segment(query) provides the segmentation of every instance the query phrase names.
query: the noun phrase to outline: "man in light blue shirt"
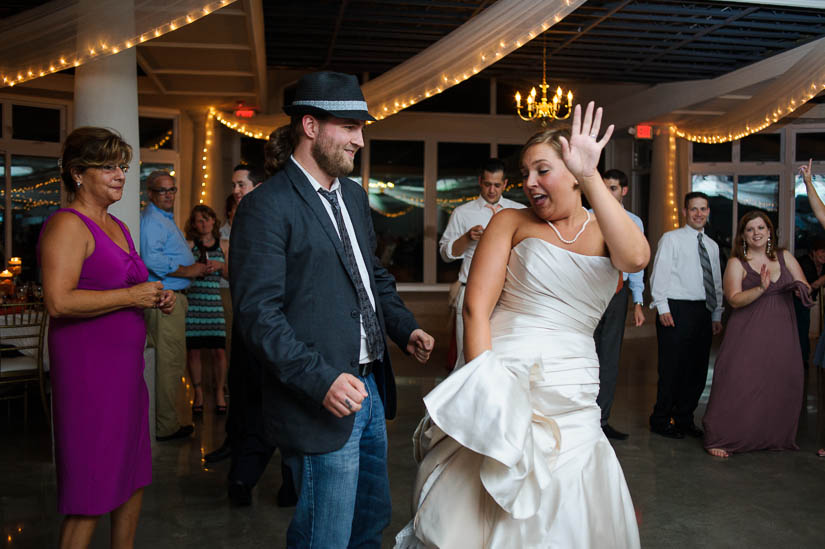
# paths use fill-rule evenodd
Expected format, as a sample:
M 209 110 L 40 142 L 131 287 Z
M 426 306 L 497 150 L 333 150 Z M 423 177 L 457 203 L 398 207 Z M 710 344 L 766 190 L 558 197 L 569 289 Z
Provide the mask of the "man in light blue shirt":
M 597 401 L 601 409 L 601 423 L 603 431 L 608 438 L 622 440 L 628 438 L 627 434 L 614 429 L 608 422 L 615 393 L 621 349 L 627 313 L 628 292 L 632 295 L 634 306 L 634 323 L 637 328 L 645 322 L 643 310 L 644 271 L 635 273 L 623 273 L 623 284 L 621 289 L 614 295 L 596 329 L 594 335 L 600 366 L 600 389 Z M 603 181 L 611 193 L 621 204 L 629 189 L 627 176 L 621 170 L 611 169 L 604 173 Z M 626 212 L 644 234 L 644 228 L 641 219 L 630 211 Z
M 187 437 L 194 431 L 190 421 L 185 423 L 178 418 L 176 404 L 186 366 L 185 321 L 188 304 L 186 297 L 182 292 L 190 286 L 191 280 L 221 269 L 217 262 L 196 263 L 190 248 L 180 230 L 175 224 L 172 212 L 177 189 L 174 178 L 167 172 L 159 170 L 151 173 L 146 180 L 151 202 L 142 212 L 140 226 L 141 257 L 149 271 L 149 281 L 162 281 L 164 288 L 176 291 L 176 304 L 171 314 L 165 315 L 156 309 L 146 309 L 147 331 L 153 340 L 156 352 L 156 440 L 163 441 Z

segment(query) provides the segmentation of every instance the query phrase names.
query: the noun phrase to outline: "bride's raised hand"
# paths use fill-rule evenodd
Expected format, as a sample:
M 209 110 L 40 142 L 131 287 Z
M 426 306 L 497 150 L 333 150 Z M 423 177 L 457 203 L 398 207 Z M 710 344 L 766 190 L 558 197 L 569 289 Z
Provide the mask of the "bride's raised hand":
M 598 137 L 602 119 L 603 110 L 600 106 L 597 110 L 593 101 L 587 104 L 583 120 L 581 113 L 581 106 L 577 104 L 574 109 L 570 141 L 563 137 L 560 138 L 562 150 L 562 158 L 569 171 L 581 182 L 596 173 L 601 152 L 609 140 L 615 127 L 611 124 L 607 129 L 600 141 Z

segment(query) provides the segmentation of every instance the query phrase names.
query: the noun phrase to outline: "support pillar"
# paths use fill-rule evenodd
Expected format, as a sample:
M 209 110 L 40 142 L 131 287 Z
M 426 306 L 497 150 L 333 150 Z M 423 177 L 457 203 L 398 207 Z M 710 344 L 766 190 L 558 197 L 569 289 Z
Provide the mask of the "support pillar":
M 76 68 L 74 82 L 74 127 L 95 126 L 110 128 L 118 132 L 134 150 L 122 198 L 110 207 L 108 211 L 123 221 L 130 229 L 135 245 L 139 247 L 140 185 L 140 147 L 138 125 L 138 97 L 136 52 L 134 48 L 87 63 Z M 79 45 L 96 41 L 98 35 L 132 36 L 134 27 L 134 7 L 132 1 L 120 2 L 116 9 L 113 3 L 110 9 L 101 13 L 96 1 L 80 1 L 78 8 L 93 14 L 86 20 L 97 21 L 96 28 L 92 28 L 79 38 Z

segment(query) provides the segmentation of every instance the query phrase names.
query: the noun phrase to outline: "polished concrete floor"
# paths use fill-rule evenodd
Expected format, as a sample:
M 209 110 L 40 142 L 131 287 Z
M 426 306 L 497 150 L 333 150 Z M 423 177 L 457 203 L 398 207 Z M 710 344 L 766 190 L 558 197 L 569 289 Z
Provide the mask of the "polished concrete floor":
M 697 439 L 671 440 L 649 433 L 646 421 L 656 395 L 656 339 L 645 336 L 626 339 L 612 425 L 631 434 L 629 440 L 614 443 L 636 507 L 643 548 L 693 548 L 762 547 L 825 548 L 825 460 L 815 457 L 814 433 L 816 419 L 815 376 L 808 380 L 808 399 L 802 415 L 798 439 L 799 452 L 757 452 L 720 460 L 708 456 Z M 207 400 L 207 411 L 192 439 L 154 445 L 154 483 L 146 489 L 137 538 L 138 548 L 202 548 L 283 547 L 291 510 L 276 507 L 275 496 L 280 483 L 277 462 L 270 466 L 255 492 L 252 508 L 232 508 L 226 500 L 225 483 L 228 462 L 207 469 L 200 458 L 223 439 L 223 419 L 213 415 Z M 61 519 L 56 512 L 56 492 L 49 434 L 34 402 L 27 432 L 17 425 L 22 419 L 19 403 L 0 403 L 0 530 L 4 547 L 55 547 Z M 388 425 L 390 445 L 389 471 L 393 501 L 393 520 L 385 535 L 385 546 L 392 547 L 391 537 L 410 519 L 410 496 L 415 472 L 410 437 L 423 410 L 421 399 L 442 373 L 437 366 L 426 368 L 405 366 L 420 375 L 402 377 L 399 385 L 400 416 Z M 102 520 L 91 546 L 108 547 L 108 522 Z M 696 416 L 701 417 L 707 394 Z

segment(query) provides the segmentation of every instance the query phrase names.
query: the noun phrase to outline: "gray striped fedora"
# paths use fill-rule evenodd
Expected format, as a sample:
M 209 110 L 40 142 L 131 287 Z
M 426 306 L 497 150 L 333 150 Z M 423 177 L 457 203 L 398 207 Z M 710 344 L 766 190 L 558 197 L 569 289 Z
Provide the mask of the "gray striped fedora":
M 293 102 L 283 108 L 284 112 L 291 117 L 306 114 L 326 114 L 341 118 L 370 121 L 376 120 L 370 115 L 357 79 L 354 75 L 325 71 L 306 74 L 299 80 Z

